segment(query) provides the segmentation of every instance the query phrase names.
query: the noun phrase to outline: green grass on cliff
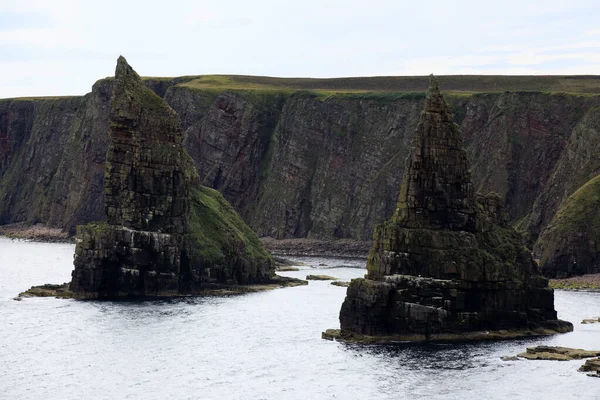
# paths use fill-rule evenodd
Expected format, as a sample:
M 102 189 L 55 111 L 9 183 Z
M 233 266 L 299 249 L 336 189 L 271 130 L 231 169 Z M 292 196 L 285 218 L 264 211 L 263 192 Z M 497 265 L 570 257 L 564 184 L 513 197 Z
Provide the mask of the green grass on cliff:
M 312 78 L 284 78 L 238 75 L 205 75 L 194 77 L 188 77 L 178 85 L 182 86 L 200 89 L 276 90 L 306 90 L 331 94 L 336 93 L 393 92 L 424 92 L 428 86 L 428 76 L 391 76 L 369 77 L 333 78 L 316 79 Z M 600 93 L 600 76 L 506 76 L 484 75 L 455 75 L 451 76 L 437 76 L 445 92 L 468 93 L 514 91 L 557 92 L 584 93 Z
M 263 247 L 255 233 L 245 224 L 233 208 L 218 191 L 200 185 L 200 187 L 191 189 L 192 203 L 191 215 L 188 225 L 188 232 L 185 239 L 191 244 L 191 251 L 210 264 L 218 264 L 226 260 L 231 260 L 233 253 L 238 253 L 257 263 L 263 263 L 271 259 L 271 255 Z M 224 251 L 230 252 L 225 255 Z
M 549 225 L 548 229 L 557 232 L 586 232 L 593 235 L 591 237 L 600 237 L 600 174 L 589 181 L 581 187 L 566 200 L 564 204 L 558 211 L 554 218 Z
M 600 174 L 582 186 L 565 201 L 550 223 L 539 237 L 536 247 L 541 250 L 540 259 L 542 266 L 552 259 L 557 251 L 575 251 L 578 247 L 582 251 L 595 252 L 600 244 Z

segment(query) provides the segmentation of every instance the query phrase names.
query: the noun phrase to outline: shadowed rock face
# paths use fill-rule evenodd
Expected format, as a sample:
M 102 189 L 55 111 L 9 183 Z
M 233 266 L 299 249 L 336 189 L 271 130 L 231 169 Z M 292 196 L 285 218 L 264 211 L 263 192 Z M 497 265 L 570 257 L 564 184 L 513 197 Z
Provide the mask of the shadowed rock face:
M 375 229 L 374 244 L 368 259 L 368 274 L 366 279 L 352 280 L 340 313 L 341 332 L 373 336 L 395 336 L 400 339 L 415 335 L 427 339 L 437 335 L 486 330 L 539 330 L 558 332 L 573 329 L 570 323 L 558 320 L 553 306 L 553 290 L 549 288 L 547 279 L 541 277 L 530 252 L 522 246 L 520 236 L 507 225 L 500 196 L 493 194 L 484 197 L 473 193 L 468 164 L 458 129 L 433 77 L 424 110 L 421 116 L 405 172 L 397 209 L 392 219 Z
M 221 285 L 270 282 L 274 268 L 271 256 L 261 246 L 256 236 L 241 220 L 230 205 L 216 191 L 199 186 L 193 162 L 182 145 L 183 138 L 178 115 L 161 98 L 144 86 L 136 73 L 121 56 L 117 63 L 110 113 L 110 138 L 105 167 L 105 207 L 107 223 L 78 226 L 76 253 L 70 291 L 87 297 L 162 296 L 191 293 Z

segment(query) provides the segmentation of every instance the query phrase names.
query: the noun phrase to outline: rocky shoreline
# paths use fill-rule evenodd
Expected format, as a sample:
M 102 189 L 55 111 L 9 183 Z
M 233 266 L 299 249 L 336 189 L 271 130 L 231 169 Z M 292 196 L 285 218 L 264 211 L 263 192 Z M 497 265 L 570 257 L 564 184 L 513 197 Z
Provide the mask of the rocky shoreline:
M 600 291 L 600 273 L 596 274 L 588 274 L 569 278 L 557 279 L 550 279 L 549 286 L 555 289 L 565 290 L 572 291 Z
M 260 292 L 279 288 L 292 287 L 308 285 L 308 281 L 294 278 L 280 276 L 276 275 L 270 282 L 262 284 L 238 285 L 212 285 L 203 289 L 188 294 L 184 294 L 173 291 L 160 291 L 155 294 L 145 296 L 146 299 L 155 299 L 177 298 L 203 296 L 226 296 Z M 46 284 L 38 286 L 34 286 L 18 295 L 14 300 L 19 301 L 25 298 L 40 297 L 51 297 L 63 299 L 90 300 L 98 300 L 97 296 L 72 292 L 69 288 L 69 282 L 61 284 Z M 132 298 L 128 293 L 123 293 L 115 296 L 115 298 L 125 300 Z
M 71 236 L 66 232 L 60 229 L 54 228 L 41 224 L 32 225 L 22 222 L 5 225 L 0 225 L 0 237 L 6 237 L 10 239 L 14 239 L 25 240 L 43 243 L 74 243 L 75 241 L 73 236 Z
M 500 340 L 509 340 L 534 337 L 555 335 L 558 333 L 566 333 L 572 331 L 572 326 L 555 324 L 551 324 L 546 326 L 541 326 L 523 329 L 479 331 L 475 331 L 458 333 L 441 333 L 428 335 L 415 333 L 413 334 L 383 335 L 379 336 L 366 335 L 338 329 L 328 329 L 321 334 L 322 339 L 350 343 L 375 344 L 389 344 L 407 342 L 438 342 L 442 343 L 449 342 L 477 341 Z
M 327 240 L 321 240 L 304 238 L 284 239 L 277 239 L 270 237 L 264 237 L 259 240 L 273 255 L 288 256 L 331 257 L 367 259 L 366 258 L 372 245 L 372 241 L 361 241 L 349 239 Z
M 371 242 L 347 239 L 331 240 L 322 240 L 301 238 L 289 239 L 277 239 L 270 237 L 264 237 L 259 239 L 263 246 L 269 250 L 279 260 L 285 260 L 285 256 L 316 257 L 332 257 L 360 259 L 365 259 L 372 244 Z M 69 236 L 67 232 L 41 224 L 31 225 L 24 223 L 14 223 L 16 224 L 0 225 L 0 237 L 6 237 L 10 239 L 24 240 L 42 243 L 75 243 L 75 236 Z M 588 274 L 575 277 L 549 280 L 549 286 L 554 289 L 570 291 L 586 291 L 595 292 L 600 291 L 600 274 Z
M 264 237 L 259 239 L 263 246 L 269 250 L 273 255 L 284 257 L 289 256 L 320 257 L 333 257 L 358 259 L 366 259 L 369 250 L 372 244 L 372 241 L 359 241 L 350 239 L 328 240 L 322 240 L 302 238 L 286 239 L 277 239 L 270 237 Z M 10 239 L 16 239 L 25 240 L 42 243 L 75 243 L 75 237 L 70 235 L 67 232 L 41 224 L 30 225 L 22 222 L 13 224 L 0 225 L 0 237 L 6 237 Z

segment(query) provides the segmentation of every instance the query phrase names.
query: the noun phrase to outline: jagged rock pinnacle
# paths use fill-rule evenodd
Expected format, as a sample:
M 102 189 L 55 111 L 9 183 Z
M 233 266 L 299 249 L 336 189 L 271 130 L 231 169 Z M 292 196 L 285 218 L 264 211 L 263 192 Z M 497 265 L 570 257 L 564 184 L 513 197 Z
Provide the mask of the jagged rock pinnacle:
M 144 86 L 139 76 L 121 55 L 117 61 L 111 108 L 110 144 L 107 154 L 107 172 L 105 180 L 106 210 L 108 223 L 139 230 L 169 233 L 183 233 L 189 206 L 188 196 L 191 174 L 185 171 L 194 169 L 188 156 L 182 149 L 183 136 L 181 131 L 179 116 L 160 97 Z
M 439 86 L 439 82 L 437 78 L 432 74 L 430 74 L 429 79 L 429 86 L 428 91 L 431 92 L 435 92 L 439 93 L 440 91 Z
M 128 63 L 124 56 L 119 56 L 116 67 L 115 72 L 115 80 L 134 80 L 137 82 L 141 82 L 141 78 L 133 69 Z
M 426 97 L 426 101 L 425 110 L 427 112 L 440 113 L 445 114 L 444 117 L 445 120 L 453 122 L 452 114 L 441 93 L 439 87 L 439 83 L 436 77 L 432 73 L 429 78 L 429 85 Z
M 405 227 L 462 230 L 474 230 L 474 196 L 466 152 L 462 147 L 461 135 L 458 127 L 454 122 L 452 114 L 439 89 L 439 85 L 435 77 L 431 76 L 425 107 L 416 130 L 402 183 L 396 214 L 396 218 Z

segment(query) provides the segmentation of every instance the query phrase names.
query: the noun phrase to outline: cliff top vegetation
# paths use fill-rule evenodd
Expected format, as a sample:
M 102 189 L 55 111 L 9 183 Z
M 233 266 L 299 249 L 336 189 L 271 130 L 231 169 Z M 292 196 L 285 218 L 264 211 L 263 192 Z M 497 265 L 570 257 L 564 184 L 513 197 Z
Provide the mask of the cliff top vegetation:
M 302 90 L 334 92 L 425 92 L 428 86 L 428 76 L 390 76 L 368 77 L 328 78 L 321 79 L 313 78 L 284 78 L 240 75 L 204 75 L 198 76 L 181 77 L 178 85 L 191 88 L 202 89 L 289 90 Z M 600 76 L 506 76 L 484 75 L 455 75 L 438 77 L 446 92 L 461 92 L 468 93 L 518 91 L 559 92 L 582 93 L 593 94 L 600 93 Z M 157 80 L 172 78 L 146 78 Z

